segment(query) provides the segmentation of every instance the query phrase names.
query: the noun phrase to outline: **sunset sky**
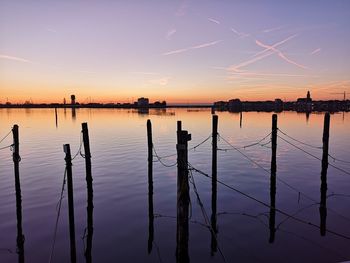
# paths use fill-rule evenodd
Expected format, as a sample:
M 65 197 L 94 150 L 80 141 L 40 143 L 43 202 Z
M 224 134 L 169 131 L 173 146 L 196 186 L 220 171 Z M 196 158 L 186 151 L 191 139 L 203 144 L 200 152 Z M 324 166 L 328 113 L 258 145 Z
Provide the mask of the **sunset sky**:
M 151 101 L 165 100 L 169 103 L 211 103 L 215 101 L 236 98 L 243 100 L 265 100 L 279 98 L 286 100 L 296 100 L 310 90 L 313 99 L 342 99 L 343 95 L 331 93 L 350 92 L 350 1 L 345 0 L 269 1 L 265 0 L 239 1 L 190 0 L 178 1 L 163 0 L 135 1 L 130 0 L 110 1 L 28 1 L 0 0 L 0 102 L 23 102 L 31 99 L 34 103 L 45 102 L 61 102 L 71 94 L 75 94 L 78 102 L 104 102 L 131 102 L 141 96 L 149 97 Z

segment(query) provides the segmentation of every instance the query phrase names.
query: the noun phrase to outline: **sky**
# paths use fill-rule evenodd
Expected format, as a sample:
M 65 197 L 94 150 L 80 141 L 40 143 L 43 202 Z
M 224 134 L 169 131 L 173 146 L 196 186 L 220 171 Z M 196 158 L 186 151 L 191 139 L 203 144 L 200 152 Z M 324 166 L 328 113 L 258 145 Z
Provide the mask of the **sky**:
M 75 94 L 78 102 L 133 102 L 140 96 L 148 97 L 150 101 L 165 100 L 169 103 L 209 103 L 236 98 L 243 100 L 272 100 L 276 98 L 290 101 L 305 96 L 309 89 L 313 99 L 342 99 L 344 90 L 350 94 L 350 0 L 279 0 L 225 0 L 124 0 L 114 1 L 110 0 L 32 1 L 0 0 L 0 102 L 22 103 L 29 100 L 35 103 L 63 102 L 63 98 L 69 99 L 71 94 Z

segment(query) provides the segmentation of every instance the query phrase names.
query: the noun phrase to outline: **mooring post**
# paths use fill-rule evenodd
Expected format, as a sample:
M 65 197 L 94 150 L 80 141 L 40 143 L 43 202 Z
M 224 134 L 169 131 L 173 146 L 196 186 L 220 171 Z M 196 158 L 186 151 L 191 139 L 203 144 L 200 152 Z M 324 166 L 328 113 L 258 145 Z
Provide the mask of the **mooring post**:
M 70 246 L 71 258 L 71 262 L 74 263 L 76 262 L 76 252 L 75 233 L 74 212 L 74 205 L 73 190 L 72 169 L 72 160 L 70 146 L 69 144 L 65 144 L 63 147 L 64 149 L 66 165 L 67 181 L 68 203 L 69 220 L 70 238 Z
M 217 178 L 217 151 L 218 129 L 218 116 L 213 114 L 212 119 L 212 196 L 211 205 L 212 209 L 211 220 L 211 229 L 212 227 L 211 236 L 211 255 L 213 255 L 215 251 L 216 253 L 217 251 L 217 242 L 216 238 L 217 228 Z
M 211 109 L 211 113 L 212 115 L 215 114 L 215 106 L 212 106 Z
M 177 262 L 185 263 L 189 262 L 188 247 L 188 240 L 189 228 L 188 224 L 189 216 L 189 203 L 190 199 L 189 192 L 188 169 L 188 143 L 191 139 L 191 135 L 186 131 L 181 130 L 178 134 L 177 153 L 178 170 L 177 183 L 177 237 L 176 256 Z
M 147 121 L 147 128 L 148 150 L 148 217 L 149 221 L 148 234 L 148 253 L 150 254 L 152 250 L 154 237 L 154 222 L 153 201 L 153 149 L 152 130 L 152 126 L 151 121 L 149 118 Z
M 273 243 L 275 238 L 275 213 L 276 215 L 275 207 L 276 185 L 276 162 L 277 140 L 277 133 L 278 129 L 277 124 L 277 114 L 273 114 L 272 117 L 272 131 L 271 135 L 272 151 L 271 166 L 270 187 L 270 208 L 269 223 L 270 235 L 269 239 L 269 243 Z
M 84 154 L 86 171 L 87 193 L 87 236 L 86 249 L 84 254 L 87 262 L 92 262 L 92 249 L 93 227 L 93 185 L 91 157 L 90 143 L 89 139 L 88 124 L 86 123 L 82 123 L 82 130 L 84 150 L 85 156 Z
M 319 210 L 320 214 L 320 232 L 321 236 L 325 236 L 326 234 L 326 225 L 327 209 L 326 205 L 327 193 L 327 177 L 328 163 L 329 141 L 330 119 L 330 114 L 326 113 L 324 117 L 324 125 L 322 142 L 323 142 L 322 168 L 321 173 L 321 188 L 320 190 L 321 194 L 321 198 Z
M 18 251 L 18 257 L 19 255 L 18 261 L 20 262 L 24 262 L 24 242 L 25 238 L 23 234 L 22 223 L 22 206 L 21 191 L 19 171 L 20 154 L 19 153 L 19 129 L 18 125 L 14 125 L 12 130 L 13 136 L 13 157 L 14 167 L 15 181 L 16 203 L 17 228 L 17 240 L 16 240 Z

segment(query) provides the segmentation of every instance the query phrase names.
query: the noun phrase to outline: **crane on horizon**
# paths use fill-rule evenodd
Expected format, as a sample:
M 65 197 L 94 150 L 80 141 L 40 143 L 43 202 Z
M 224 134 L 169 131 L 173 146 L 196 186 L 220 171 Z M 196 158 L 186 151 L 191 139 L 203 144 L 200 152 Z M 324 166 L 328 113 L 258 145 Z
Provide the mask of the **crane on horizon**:
M 331 93 L 329 94 L 338 95 L 343 95 L 343 99 L 345 102 L 346 98 L 346 91 L 339 93 Z

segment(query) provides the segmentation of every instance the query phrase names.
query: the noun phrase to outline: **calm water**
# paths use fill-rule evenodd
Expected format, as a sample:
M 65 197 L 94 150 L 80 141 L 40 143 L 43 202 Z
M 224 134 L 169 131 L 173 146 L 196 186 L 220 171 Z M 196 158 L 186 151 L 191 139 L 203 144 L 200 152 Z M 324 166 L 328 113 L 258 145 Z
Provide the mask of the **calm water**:
M 71 110 L 58 109 L 58 127 L 56 127 L 54 109 L 0 109 L 0 139 L 9 132 L 13 124 L 18 124 L 20 131 L 20 172 L 22 195 L 23 232 L 25 236 L 24 255 L 26 262 L 48 262 L 51 249 L 57 212 L 56 208 L 60 195 L 65 167 L 63 145 L 70 142 L 73 155 L 77 152 L 80 142 L 81 122 L 88 122 L 92 155 L 94 202 L 92 256 L 93 262 L 175 262 L 176 240 L 176 166 L 167 167 L 156 161 L 153 168 L 154 239 L 151 250 L 148 254 L 149 224 L 146 120 L 152 119 L 154 145 L 160 157 L 176 153 L 176 120 L 182 120 L 183 128 L 193 135 L 188 147 L 197 145 L 211 134 L 211 115 L 209 110 L 151 110 L 147 115 L 131 110 L 99 109 L 77 109 L 74 117 Z M 214 241 L 206 224 L 191 184 L 191 217 L 189 225 L 189 256 L 191 262 L 224 262 L 220 249 L 227 262 L 336 262 L 350 260 L 350 221 L 350 180 L 350 176 L 329 166 L 328 170 L 327 213 L 326 223 L 327 229 L 346 236 L 340 237 L 328 232 L 322 238 L 319 229 L 296 221 L 276 212 L 275 223 L 276 231 L 273 243 L 269 242 L 270 236 L 269 222 L 270 209 L 222 185 L 217 186 L 217 232 L 218 252 L 212 250 Z M 305 221 L 320 225 L 320 184 L 321 162 L 297 149 L 278 138 L 276 207 Z M 218 151 L 218 179 L 235 188 L 270 205 L 270 176 L 266 171 L 253 164 L 237 151 Z M 18 262 L 16 251 L 17 221 L 13 165 L 11 151 L 7 149 L 0 151 L 0 262 Z M 237 147 L 255 142 L 271 132 L 271 113 L 243 113 L 242 128 L 239 114 L 219 112 L 219 134 Z M 278 125 L 281 130 L 296 138 L 316 146 L 322 145 L 323 114 L 311 114 L 308 119 L 305 114 L 286 112 L 278 114 Z M 86 226 L 86 188 L 84 159 L 79 155 L 73 161 L 74 196 L 77 256 L 78 262 L 84 262 L 84 233 Z M 331 114 L 330 145 L 330 154 L 345 161 L 350 161 L 350 113 Z M 69 262 L 70 256 L 67 193 L 65 192 L 60 215 L 53 262 Z M 189 162 L 195 167 L 211 175 L 211 139 L 195 150 L 189 151 Z M 212 180 L 194 172 L 193 173 L 198 192 L 210 221 L 212 215 Z M 270 169 L 271 153 L 270 144 L 240 150 L 266 169 Z M 305 146 L 284 137 L 314 155 L 321 158 L 321 150 Z M 330 163 L 350 172 L 350 164 L 329 159 Z M 176 155 L 162 160 L 167 166 L 176 163 Z M 218 143 L 218 148 L 231 149 L 221 138 Z M 0 148 L 12 143 L 11 136 L 0 144 Z M 315 201 L 307 199 L 304 194 Z M 268 138 L 261 143 L 269 142 Z M 291 185 L 296 191 L 285 184 Z

